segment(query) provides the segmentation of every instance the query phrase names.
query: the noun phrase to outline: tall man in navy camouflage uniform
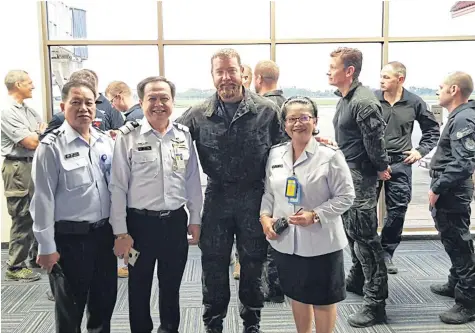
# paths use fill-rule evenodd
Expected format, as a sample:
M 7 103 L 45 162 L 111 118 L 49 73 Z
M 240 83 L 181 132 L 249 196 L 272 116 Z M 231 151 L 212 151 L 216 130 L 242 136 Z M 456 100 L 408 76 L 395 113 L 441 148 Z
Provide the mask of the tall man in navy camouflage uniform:
M 449 114 L 448 120 L 442 133 L 437 148 L 430 165 L 431 184 L 429 194 L 429 200 L 432 216 L 446 251 L 450 258 L 452 265 L 447 283 L 440 285 L 431 285 L 431 291 L 437 294 L 451 297 L 455 297 L 455 306 L 439 315 L 441 321 L 450 324 L 463 324 L 475 319 L 475 269 L 473 241 L 469 230 L 471 211 L 470 204 L 472 200 L 474 191 L 472 178 L 475 168 L 475 107 L 467 102 L 474 88 L 472 79 L 468 74 L 461 72 L 454 72 L 447 77 L 439 87 L 438 93 L 440 104 L 448 110 Z
M 338 103 L 333 121 L 336 140 L 348 163 L 353 179 L 356 196 L 353 206 L 342 216 L 349 242 L 352 256 L 353 266 L 347 279 L 347 290 L 360 294 L 364 294 L 363 306 L 359 311 L 348 318 L 349 324 L 355 327 L 367 327 L 384 321 L 386 317 L 385 310 L 385 301 L 388 295 L 387 274 L 380 239 L 377 233 L 378 220 L 377 215 L 377 198 L 376 193 L 377 179 L 390 179 L 388 159 L 384 144 L 384 131 L 385 125 L 381 111 L 381 106 L 371 90 L 362 86 L 358 79 L 362 65 L 362 54 L 359 50 L 350 48 L 340 48 L 331 53 L 331 60 L 328 75 L 330 84 L 338 88 L 336 94 L 341 97 Z
M 392 261 L 392 258 L 397 247 L 400 243 L 406 212 L 411 199 L 412 187 L 412 164 L 419 160 L 433 149 L 437 144 L 440 134 L 440 128 L 433 114 L 429 111 L 425 102 L 418 96 L 410 92 L 403 87 L 406 75 L 406 68 L 401 62 L 390 62 L 382 69 L 380 78 L 381 90 L 374 92 L 382 105 L 383 118 L 387 124 L 385 132 L 385 142 L 391 168 L 391 178 L 385 181 L 379 181 L 378 188 L 378 198 L 383 185 L 387 212 L 381 235 L 381 241 L 388 273 L 395 274 L 399 271 Z M 418 147 L 414 149 L 411 138 L 415 120 L 419 123 L 422 134 Z
M 201 104 L 190 108 L 178 121 L 189 127 L 191 135 L 195 142 L 204 173 L 208 175 L 208 184 L 205 195 L 200 246 L 202 252 L 204 321 L 207 333 L 223 332 L 223 323 L 230 299 L 229 270 L 230 255 L 235 234 L 241 267 L 239 290 L 239 297 L 241 302 L 240 315 L 244 322 L 244 333 L 259 333 L 260 314 L 263 303 L 263 294 L 261 288 L 261 276 L 267 250 L 267 243 L 259 221 L 260 202 L 264 188 L 265 167 L 269 151 L 272 145 L 279 143 L 283 137 L 278 108 L 274 103 L 244 88 L 242 84 L 242 67 L 239 54 L 233 49 L 223 49 L 214 54 L 211 59 L 211 72 L 217 92 Z

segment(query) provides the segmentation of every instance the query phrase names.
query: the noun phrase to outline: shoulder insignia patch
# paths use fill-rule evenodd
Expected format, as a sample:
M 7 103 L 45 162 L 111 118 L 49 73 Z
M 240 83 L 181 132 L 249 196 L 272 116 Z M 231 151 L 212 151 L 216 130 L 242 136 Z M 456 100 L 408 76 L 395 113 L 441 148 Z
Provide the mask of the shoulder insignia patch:
M 468 126 L 456 132 L 456 136 L 458 140 L 459 139 L 464 137 L 472 133 L 473 133 L 473 129 L 470 127 Z
M 126 122 L 123 126 L 121 126 L 118 130 L 124 135 L 128 134 L 138 128 L 140 124 L 136 121 L 128 121 L 130 122 Z
M 54 129 L 45 136 L 41 141 L 41 143 L 46 144 L 53 144 L 57 137 L 64 132 L 64 130 L 56 129 Z
M 278 144 L 272 146 L 271 149 L 277 148 L 288 144 L 290 141 L 286 142 L 282 142 Z
M 177 129 L 182 131 L 185 132 L 189 132 L 189 128 L 188 127 L 184 125 L 179 123 L 173 122 L 173 124 Z

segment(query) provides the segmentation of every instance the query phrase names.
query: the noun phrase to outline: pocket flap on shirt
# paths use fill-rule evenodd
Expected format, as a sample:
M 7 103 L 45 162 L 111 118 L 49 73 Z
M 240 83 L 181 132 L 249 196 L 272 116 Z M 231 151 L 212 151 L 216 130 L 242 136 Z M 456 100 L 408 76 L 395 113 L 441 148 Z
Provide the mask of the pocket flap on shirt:
M 72 160 L 67 160 L 62 163 L 63 167 L 66 171 L 69 171 L 80 168 L 81 167 L 85 167 L 89 164 L 88 163 L 85 157 L 81 158 L 79 158 Z
M 132 162 L 139 163 L 143 163 L 155 161 L 157 158 L 157 153 L 153 152 L 137 152 L 133 151 L 132 154 L 131 158 Z

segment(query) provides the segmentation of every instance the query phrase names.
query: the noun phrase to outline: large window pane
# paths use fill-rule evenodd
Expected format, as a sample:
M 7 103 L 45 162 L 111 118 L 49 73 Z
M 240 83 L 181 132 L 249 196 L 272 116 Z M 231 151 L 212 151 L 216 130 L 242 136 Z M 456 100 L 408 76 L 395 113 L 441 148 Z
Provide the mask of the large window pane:
M 261 0 L 252 2 L 204 1 L 163 1 L 164 34 L 164 38 L 174 40 L 179 39 L 186 40 L 209 39 L 219 40 L 242 39 L 270 39 L 270 1 Z
M 414 1 L 394 0 L 390 2 L 389 18 L 389 35 L 395 37 L 434 36 L 469 35 L 475 35 L 475 3 L 467 1 L 436 1 L 422 0 Z
M 436 91 L 439 84 L 449 72 L 460 70 L 468 73 L 475 79 L 475 65 L 472 54 L 466 50 L 475 49 L 475 42 L 449 42 L 405 43 L 389 43 L 389 61 L 401 61 L 407 67 L 407 78 L 405 87 L 421 96 L 429 106 L 437 103 Z M 434 226 L 433 221 L 428 210 L 428 192 L 430 184 L 430 179 L 428 170 L 416 164 L 413 168 L 413 182 L 412 201 L 407 212 L 406 223 L 406 228 L 426 226 Z M 416 122 L 412 138 L 413 144 L 416 148 L 422 135 L 420 129 Z M 447 113 L 444 109 L 444 124 L 446 123 Z M 430 162 L 430 156 L 425 159 Z
M 59 112 L 60 95 L 60 88 L 68 80 L 71 73 L 82 68 L 91 69 L 97 73 L 99 80 L 99 91 L 103 92 L 109 83 L 116 80 L 123 81 L 128 84 L 135 93 L 135 99 L 138 100 L 136 93 L 136 86 L 140 81 L 148 76 L 159 75 L 158 47 L 154 46 L 93 46 L 81 47 L 65 46 L 55 47 L 50 47 L 51 63 L 51 68 L 53 77 L 52 81 L 53 85 L 52 89 L 53 97 L 53 113 Z
M 329 85 L 326 73 L 328 72 L 331 51 L 340 46 L 355 47 L 359 49 L 363 54 L 363 63 L 362 70 L 360 74 L 360 81 L 365 85 L 375 88 L 379 87 L 379 74 L 381 66 L 381 44 L 377 43 L 370 44 L 325 44 L 303 45 L 298 44 L 286 45 L 277 45 L 276 56 L 277 63 L 280 67 L 280 84 L 288 98 L 291 95 L 303 95 L 315 98 L 319 108 L 319 113 L 318 128 L 325 136 L 334 137 L 334 132 L 332 121 L 335 111 L 335 106 L 338 98 L 333 92 L 337 89 Z
M 299 1 L 276 1 L 276 38 L 280 39 L 301 38 L 339 38 L 362 37 L 378 37 L 382 35 L 382 1 Z M 364 19 L 358 16 L 356 13 L 364 13 Z
M 48 13 L 48 17 L 49 39 L 54 40 L 87 39 L 92 40 L 139 40 L 158 39 L 157 8 L 156 1 L 73 1 L 47 1 Z
M 218 49 L 226 47 L 232 47 L 239 53 L 243 64 L 247 64 L 253 68 L 257 62 L 261 60 L 270 59 L 270 47 L 266 45 L 244 45 L 222 46 L 211 45 L 209 46 L 165 46 L 165 67 L 166 77 L 176 84 L 177 90 L 175 114 L 177 116 L 188 107 L 197 103 L 205 99 L 215 92 L 211 74 L 211 57 Z

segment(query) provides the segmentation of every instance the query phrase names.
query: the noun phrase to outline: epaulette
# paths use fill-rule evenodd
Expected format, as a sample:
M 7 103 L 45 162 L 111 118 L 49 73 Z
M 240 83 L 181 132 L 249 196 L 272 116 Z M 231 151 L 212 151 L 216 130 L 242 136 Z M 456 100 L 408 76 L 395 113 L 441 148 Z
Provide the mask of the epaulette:
M 271 149 L 277 148 L 285 145 L 289 143 L 291 141 L 285 141 L 287 142 L 282 142 L 272 146 Z
M 185 132 L 189 132 L 189 128 L 188 127 L 184 125 L 179 123 L 173 122 L 173 124 L 177 129 L 182 131 Z
M 338 151 L 336 150 L 340 150 L 341 149 L 337 146 L 332 145 L 325 143 L 320 142 L 320 145 L 330 148 L 333 150 Z
M 94 129 L 103 134 L 107 135 L 107 132 L 103 130 L 96 126 L 93 126 Z
M 54 142 L 59 135 L 64 132 L 64 130 L 56 129 L 54 129 L 45 136 L 41 141 L 41 143 L 49 145 L 54 143 Z
M 136 121 L 131 121 L 127 122 L 122 126 L 118 129 L 123 135 L 124 135 L 128 134 L 136 129 L 140 124 Z

